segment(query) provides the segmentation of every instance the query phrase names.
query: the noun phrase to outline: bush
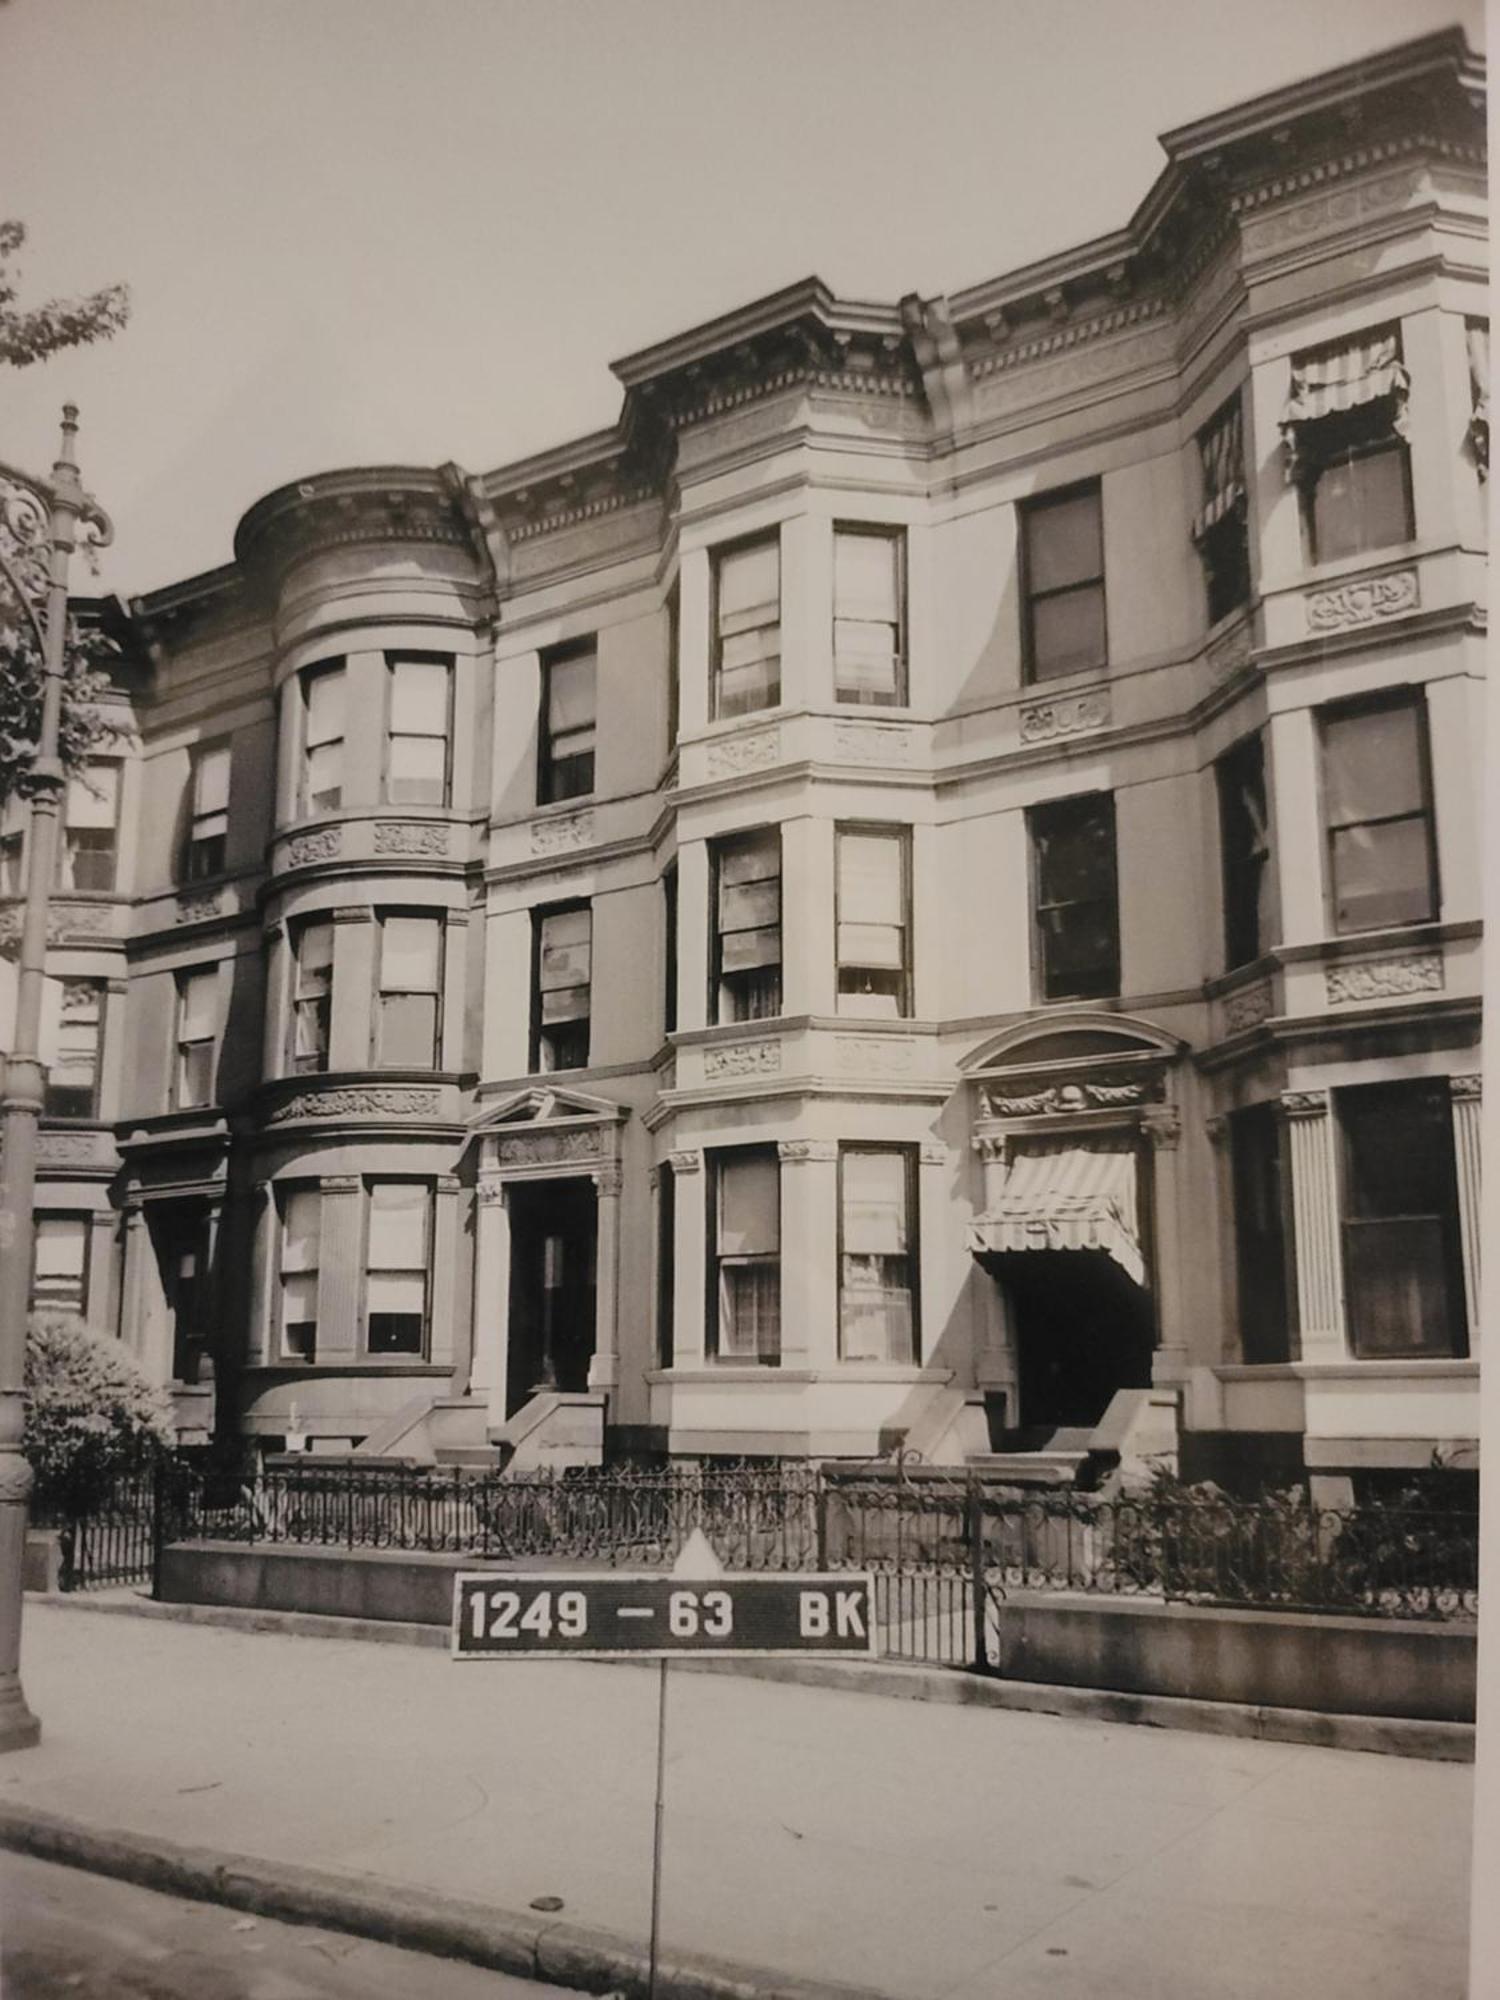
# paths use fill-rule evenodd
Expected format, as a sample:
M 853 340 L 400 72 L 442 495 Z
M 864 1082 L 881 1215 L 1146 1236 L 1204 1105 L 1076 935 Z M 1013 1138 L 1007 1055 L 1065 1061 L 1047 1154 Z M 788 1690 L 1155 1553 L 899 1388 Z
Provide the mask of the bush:
M 173 1440 L 170 1404 L 165 1392 L 151 1384 L 132 1357 L 117 1341 L 93 1334 L 78 1321 L 65 1315 L 41 1314 L 29 1323 L 25 1367 L 25 1426 L 23 1449 L 37 1477 L 38 1493 L 77 1512 L 87 1511 L 118 1471 L 169 1448 Z

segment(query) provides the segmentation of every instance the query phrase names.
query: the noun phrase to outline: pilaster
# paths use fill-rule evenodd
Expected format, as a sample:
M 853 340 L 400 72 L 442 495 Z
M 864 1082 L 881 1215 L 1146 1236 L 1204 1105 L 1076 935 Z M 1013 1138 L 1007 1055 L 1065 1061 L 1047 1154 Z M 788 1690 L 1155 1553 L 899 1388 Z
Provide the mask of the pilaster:
M 265 970 L 265 997 L 262 1039 L 262 1077 L 267 1080 L 283 1076 L 288 1070 L 290 952 L 285 924 L 278 920 L 266 926 L 264 933 Z
M 360 808 L 379 805 L 384 761 L 384 739 L 388 706 L 385 658 L 383 651 L 362 651 L 346 654 L 344 739 L 341 802 L 342 808 Z
M 371 1067 L 372 999 L 374 991 L 377 934 L 371 910 L 367 905 L 336 908 L 333 912 L 333 956 L 328 1065 L 331 1070 L 363 1070 Z
M 956 1303 L 952 1287 L 949 1229 L 953 1199 L 946 1184 L 951 1162 L 947 1147 L 931 1141 L 920 1146 L 918 1156 L 914 1252 L 916 1261 L 917 1297 L 917 1344 L 914 1359 L 920 1364 L 939 1342 Z
M 1408 434 L 1413 510 L 1417 534 L 1422 541 L 1446 544 L 1460 537 L 1460 472 L 1469 463 L 1464 450 L 1470 411 L 1468 361 L 1463 318 L 1434 306 L 1401 320 L 1402 356 L 1414 384 L 1413 401 L 1420 395 L 1420 411 L 1414 410 Z
M 104 1334 L 112 1334 L 119 1325 L 119 1275 L 115 1251 L 118 1214 L 112 1207 L 93 1211 L 89 1218 L 89 1229 L 86 1247 L 87 1320 L 89 1325 Z
M 1315 721 L 1309 708 L 1273 714 L 1268 728 L 1270 749 L 1268 780 L 1282 942 L 1289 945 L 1320 941 L 1326 934 L 1324 838 L 1319 812 L 1320 787 Z
M 1482 1118 L 1481 1076 L 1477 1073 L 1450 1077 L 1460 1233 L 1470 1354 L 1478 1354 L 1481 1324 L 1481 1140 Z
M 677 1019 L 680 1030 L 700 1029 L 708 1025 L 708 969 L 710 961 L 710 871 L 706 841 L 685 841 L 678 847 L 678 890 Z
M 833 1015 L 836 1011 L 834 908 L 835 832 L 831 819 L 810 816 L 784 820 L 781 827 L 783 992 L 782 1011 L 789 1014 Z
M 282 681 L 277 696 L 277 727 L 275 773 L 275 808 L 274 823 L 277 829 L 291 824 L 297 816 L 299 767 L 301 746 L 301 715 L 300 684 L 295 673 Z
M 442 989 L 437 1067 L 443 1070 L 463 1071 L 477 1062 L 479 1050 L 468 1060 L 464 1045 L 466 977 L 467 969 L 465 952 L 469 918 L 466 910 L 450 909 L 444 915 L 442 950 Z
M 687 549 L 682 554 L 679 567 L 679 733 L 686 738 L 700 733 L 707 727 L 710 638 L 710 557 L 707 549 Z
M 1347 1357 L 1333 1128 L 1327 1091 L 1287 1091 L 1280 1098 L 1289 1127 L 1295 1257 L 1301 1358 L 1308 1361 L 1337 1361 Z
M 147 1280 L 151 1249 L 143 1204 L 137 1201 L 127 1203 L 124 1212 L 124 1239 L 120 1333 L 123 1344 L 144 1368 L 149 1368 L 149 1295 Z M 161 1382 L 166 1377 L 151 1377 Z
M 504 1182 L 497 1175 L 481 1173 L 476 1190 L 475 1257 L 470 1388 L 473 1394 L 486 1396 L 488 1428 L 495 1429 L 505 1422 L 508 1365 L 508 1326 L 510 1295 L 511 1229 Z
M 682 1148 L 667 1156 L 675 1185 L 674 1367 L 682 1370 L 704 1366 L 707 1233 L 707 1196 L 702 1151 Z
M 806 515 L 784 524 L 781 535 L 783 575 L 783 700 L 820 710 L 834 705 L 833 635 L 834 593 L 834 549 L 832 520 L 819 515 Z
M 275 1264 L 274 1245 L 275 1205 L 270 1184 L 258 1181 L 252 1190 L 250 1214 L 248 1219 L 252 1296 L 247 1328 L 246 1361 L 251 1366 L 264 1365 L 275 1351 L 273 1331 L 275 1314 L 272 1292 Z
M 457 1282 L 459 1231 L 460 1183 L 454 1175 L 438 1175 L 435 1180 L 431 1274 L 429 1353 L 432 1363 L 460 1370 L 466 1363 L 467 1338 L 461 1339 L 457 1315 Z
M 617 1162 L 607 1162 L 592 1175 L 596 1191 L 595 1339 L 588 1376 L 590 1390 L 614 1390 L 619 1380 L 619 1312 L 620 1214 L 623 1171 Z
M 361 1178 L 357 1175 L 325 1176 L 321 1181 L 318 1306 L 316 1360 L 321 1364 L 356 1356 L 359 1345 L 359 1309 L 363 1270 L 364 1203 Z
M 1185 1384 L 1189 1367 L 1188 1334 L 1183 1315 L 1181 1272 L 1182 1242 L 1179 1182 L 1179 1154 L 1180 1124 L 1175 1108 L 1161 1107 L 1146 1110 L 1141 1121 L 1150 1146 L 1155 1241 L 1153 1271 L 1157 1313 L 1157 1347 L 1153 1356 L 1152 1377 L 1154 1385 L 1179 1387 Z
M 779 1143 L 781 1170 L 781 1365 L 787 1369 L 834 1368 L 839 1361 L 838 1208 L 838 1147 L 830 1141 L 794 1140 Z

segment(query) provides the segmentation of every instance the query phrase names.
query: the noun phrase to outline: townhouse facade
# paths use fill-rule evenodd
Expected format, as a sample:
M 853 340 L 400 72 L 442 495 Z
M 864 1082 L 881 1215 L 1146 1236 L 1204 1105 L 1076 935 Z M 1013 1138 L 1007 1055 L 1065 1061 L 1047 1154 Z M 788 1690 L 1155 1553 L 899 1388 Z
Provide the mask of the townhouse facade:
M 1109 237 L 944 298 L 846 302 L 812 279 L 616 363 L 624 405 L 614 428 L 491 472 L 385 466 L 317 474 L 264 497 L 239 522 L 230 565 L 104 611 L 122 644 L 115 741 L 70 789 L 51 958 L 61 1012 L 42 1140 L 34 1298 L 121 1337 L 173 1391 L 184 1442 L 228 1431 L 322 1451 L 567 1465 L 608 1456 L 866 1458 L 897 1451 L 1060 1476 L 1138 1452 L 1233 1481 L 1313 1479 L 1331 1496 L 1437 1463 L 1478 1462 L 1481 763 L 1488 435 L 1487 224 L 1482 66 L 1454 31 L 1166 134 L 1166 168 L 1130 221 Z M 17 932 L 24 826 L 13 816 L 0 844 L 0 937 Z

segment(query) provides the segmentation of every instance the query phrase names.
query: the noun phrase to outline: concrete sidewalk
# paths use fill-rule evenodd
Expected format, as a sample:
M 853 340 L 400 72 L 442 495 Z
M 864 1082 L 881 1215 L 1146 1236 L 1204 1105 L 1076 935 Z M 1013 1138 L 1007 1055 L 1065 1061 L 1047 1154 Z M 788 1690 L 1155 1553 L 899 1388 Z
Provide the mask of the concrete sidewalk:
M 740 1992 L 799 1994 L 837 1983 L 900 2000 L 1077 2000 L 1111 1993 L 1175 2000 L 1463 1995 L 1472 1772 L 1464 1766 L 985 1709 L 870 1698 L 821 1688 L 676 1672 L 670 1679 L 663 1935 L 677 1993 L 737 1990 L 687 1961 L 710 1958 L 747 1967 Z M 0 1761 L 0 1824 L 8 1841 L 50 1814 L 76 1839 L 116 1831 L 136 1853 L 172 1848 L 185 1868 L 239 1855 L 263 1881 L 343 1883 L 352 1902 L 436 1924 L 553 1927 L 558 1956 L 532 1960 L 564 1984 L 571 1925 L 644 1946 L 648 1923 L 657 1683 L 655 1670 L 559 1661 L 454 1664 L 434 1649 L 257 1633 L 98 1613 L 31 1600 L 25 1610 L 24 1679 L 45 1727 L 41 1746 Z M 608 1938 L 573 1973 L 607 1984 Z M 547 1895 L 563 1899 L 559 1916 L 542 1919 L 529 1906 Z

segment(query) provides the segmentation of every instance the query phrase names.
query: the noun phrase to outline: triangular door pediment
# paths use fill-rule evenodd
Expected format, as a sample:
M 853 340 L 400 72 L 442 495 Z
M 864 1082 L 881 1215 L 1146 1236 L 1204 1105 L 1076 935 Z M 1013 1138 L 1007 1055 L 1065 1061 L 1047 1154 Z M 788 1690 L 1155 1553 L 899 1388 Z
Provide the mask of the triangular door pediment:
M 537 1085 L 527 1087 L 485 1107 L 471 1121 L 471 1129 L 479 1131 L 531 1129 L 584 1122 L 612 1124 L 622 1122 L 628 1115 L 627 1107 L 571 1089 Z

